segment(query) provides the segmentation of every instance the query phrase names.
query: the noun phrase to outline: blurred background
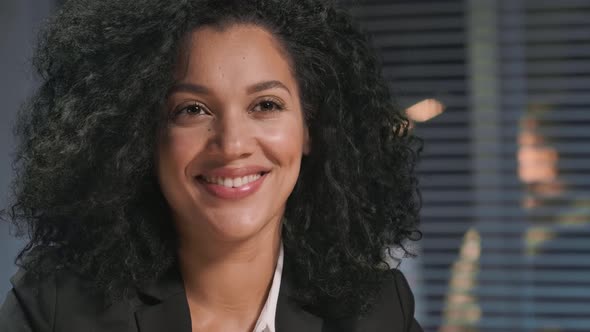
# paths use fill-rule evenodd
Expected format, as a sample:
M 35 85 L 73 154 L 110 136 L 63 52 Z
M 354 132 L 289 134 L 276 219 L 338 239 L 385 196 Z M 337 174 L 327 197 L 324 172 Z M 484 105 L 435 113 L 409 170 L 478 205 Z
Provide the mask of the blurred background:
M 590 331 L 590 155 L 590 0 L 366 0 L 342 1 L 371 36 L 382 60 L 384 72 L 398 101 L 414 121 L 414 131 L 424 139 L 425 147 L 419 170 L 423 199 L 422 222 L 423 239 L 414 247 L 418 258 L 404 260 L 401 265 L 416 295 L 416 316 L 426 331 Z M 39 23 L 59 7 L 59 0 L 1 0 L 0 8 L 0 91 L 3 108 L 0 116 L 0 206 L 4 207 L 9 194 L 11 152 L 14 142 L 11 129 L 18 106 L 36 85 L 30 67 L 31 51 Z M 10 286 L 8 279 L 15 271 L 13 259 L 22 242 L 13 238 L 7 225 L 0 222 L 0 295 L 2 299 Z M 430 102 L 418 103 L 432 97 L 441 103 Z
M 0 0 L 0 159 L 0 209 L 6 208 L 7 202 L 10 192 L 9 186 L 12 173 L 11 163 L 14 140 L 12 129 L 16 113 L 24 99 L 31 94 L 35 86 L 35 82 L 30 60 L 38 29 L 43 20 L 56 8 L 57 2 L 49 0 Z M 0 302 L 4 300 L 6 292 L 10 289 L 9 279 L 17 269 L 13 263 L 17 251 L 24 245 L 24 241 L 19 241 L 10 235 L 10 231 L 6 222 L 0 221 Z

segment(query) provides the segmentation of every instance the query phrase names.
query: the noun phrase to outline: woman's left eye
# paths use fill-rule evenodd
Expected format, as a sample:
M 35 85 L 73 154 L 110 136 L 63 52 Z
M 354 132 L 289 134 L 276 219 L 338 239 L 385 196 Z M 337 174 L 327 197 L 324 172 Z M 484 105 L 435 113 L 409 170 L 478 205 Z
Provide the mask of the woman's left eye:
M 260 102 L 251 110 L 254 112 L 261 112 L 259 111 L 265 112 L 282 111 L 284 107 L 279 103 L 272 100 L 264 100 Z

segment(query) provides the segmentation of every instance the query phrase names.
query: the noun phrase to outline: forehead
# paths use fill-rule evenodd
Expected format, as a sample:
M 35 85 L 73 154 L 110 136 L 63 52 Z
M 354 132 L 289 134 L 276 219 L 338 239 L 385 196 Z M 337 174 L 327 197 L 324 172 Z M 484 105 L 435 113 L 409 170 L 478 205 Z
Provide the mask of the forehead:
M 284 79 L 293 80 L 292 69 L 290 58 L 280 42 L 272 33 L 261 27 L 249 24 L 235 24 L 223 27 L 209 26 L 204 26 L 190 32 L 183 43 L 175 71 L 176 80 L 195 79 L 201 81 L 225 79 L 237 83 L 249 77 L 255 77 L 259 79 Z

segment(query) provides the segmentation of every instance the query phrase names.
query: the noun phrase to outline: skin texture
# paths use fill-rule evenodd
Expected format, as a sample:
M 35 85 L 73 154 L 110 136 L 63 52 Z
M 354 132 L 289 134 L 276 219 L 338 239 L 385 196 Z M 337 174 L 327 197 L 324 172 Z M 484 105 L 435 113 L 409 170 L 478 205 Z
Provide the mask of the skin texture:
M 176 82 L 168 96 L 165 111 L 169 116 L 169 122 L 161 136 L 157 151 L 157 169 L 160 186 L 171 208 L 174 222 L 180 236 L 179 256 L 193 323 L 193 330 L 214 331 L 247 331 L 253 328 L 270 286 L 279 249 L 281 222 L 287 200 L 298 178 L 302 155 L 309 150 L 307 129 L 299 101 L 297 84 L 278 42 L 268 31 L 253 25 L 234 25 L 223 29 L 203 27 L 191 33 L 184 48 L 175 72 Z M 268 170 L 260 187 L 250 195 L 236 199 L 219 197 L 209 192 L 197 176 L 221 168 L 239 169 L 251 165 L 261 166 Z M 255 92 L 250 88 L 259 82 L 277 81 L 283 84 Z
M 180 234 L 204 242 L 210 239 L 215 242 L 223 241 L 244 240 L 255 235 L 270 222 L 278 224 L 282 216 L 287 199 L 296 182 L 307 135 L 299 100 L 296 81 L 290 72 L 288 63 L 278 51 L 278 44 L 268 32 L 254 26 L 234 26 L 220 31 L 205 26 L 191 35 L 186 63 L 179 63 L 176 86 L 198 85 L 207 89 L 208 93 L 174 88 L 168 99 L 166 108 L 171 117 L 158 149 L 158 178 L 165 196 L 171 207 Z M 259 165 L 270 171 L 260 189 L 254 194 L 241 199 L 222 199 L 208 193 L 194 177 L 219 168 L 236 169 L 251 165 Z M 280 81 L 288 90 L 277 87 L 250 94 L 249 87 L 264 81 Z M 278 105 L 260 105 L 269 101 Z

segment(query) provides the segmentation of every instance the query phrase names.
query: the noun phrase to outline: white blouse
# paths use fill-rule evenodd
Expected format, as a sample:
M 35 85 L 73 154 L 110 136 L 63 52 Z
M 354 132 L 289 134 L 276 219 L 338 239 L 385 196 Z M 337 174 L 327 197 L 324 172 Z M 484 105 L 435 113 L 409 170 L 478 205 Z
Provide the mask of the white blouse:
M 275 332 L 275 318 L 278 299 L 282 275 L 283 263 L 283 256 L 284 256 L 282 243 L 280 244 L 280 250 L 270 290 L 264 306 L 259 316 L 254 329 L 253 332 Z

